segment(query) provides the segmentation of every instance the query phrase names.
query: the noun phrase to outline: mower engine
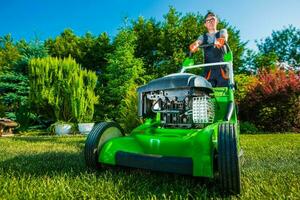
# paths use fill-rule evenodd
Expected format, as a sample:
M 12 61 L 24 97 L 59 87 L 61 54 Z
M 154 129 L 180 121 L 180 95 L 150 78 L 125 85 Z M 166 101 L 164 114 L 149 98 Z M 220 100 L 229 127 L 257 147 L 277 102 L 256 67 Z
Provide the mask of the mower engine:
M 190 128 L 194 127 L 199 128 L 204 127 L 206 124 L 213 123 L 214 119 L 214 103 L 212 102 L 211 95 L 213 93 L 211 84 L 205 79 L 203 77 L 192 74 L 184 73 L 180 73 L 176 74 L 172 74 L 152 81 L 148 84 L 143 86 L 138 89 L 139 97 L 139 104 L 138 108 L 140 117 L 154 117 L 156 113 L 160 113 L 160 118 L 161 126 L 179 128 Z

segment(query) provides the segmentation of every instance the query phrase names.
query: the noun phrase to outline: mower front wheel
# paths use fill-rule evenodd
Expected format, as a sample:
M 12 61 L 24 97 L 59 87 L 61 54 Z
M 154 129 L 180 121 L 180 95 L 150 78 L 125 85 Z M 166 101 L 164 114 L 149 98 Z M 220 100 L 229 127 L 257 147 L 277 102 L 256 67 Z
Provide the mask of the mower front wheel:
M 105 143 L 109 140 L 113 138 L 120 137 L 124 136 L 124 134 L 121 127 L 117 123 L 113 122 L 104 122 L 96 124 L 89 134 L 86 140 L 85 145 L 84 152 L 85 160 L 87 167 L 94 170 L 98 169 L 101 165 L 98 161 L 98 159 L 101 149 Z
M 240 167 L 237 142 L 235 125 L 233 124 L 225 123 L 220 125 L 219 124 L 218 143 L 218 164 L 220 184 L 222 191 L 226 193 L 233 194 L 238 194 L 241 192 L 240 173 Z

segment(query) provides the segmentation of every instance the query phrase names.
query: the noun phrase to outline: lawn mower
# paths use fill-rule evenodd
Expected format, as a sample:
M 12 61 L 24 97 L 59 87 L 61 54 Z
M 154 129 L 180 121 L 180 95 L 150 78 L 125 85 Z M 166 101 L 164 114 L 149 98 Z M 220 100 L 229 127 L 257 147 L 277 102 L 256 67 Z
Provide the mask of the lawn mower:
M 86 164 L 89 168 L 97 169 L 104 164 L 138 168 L 166 172 L 219 179 L 221 191 L 232 194 L 239 194 L 241 189 L 240 178 L 240 168 L 239 123 L 237 117 L 237 110 L 234 99 L 235 84 L 233 74 L 232 53 L 228 52 L 224 57 L 224 62 L 193 65 L 193 59 L 187 58 L 184 62 L 180 72 L 172 74 L 153 80 L 137 89 L 138 95 L 138 116 L 144 119 L 144 123 L 136 128 L 128 135 L 124 135 L 121 127 L 116 122 L 104 122 L 96 124 L 87 137 L 84 152 Z M 217 66 L 227 66 L 229 73 L 228 87 L 213 87 L 204 77 L 186 72 L 191 69 Z

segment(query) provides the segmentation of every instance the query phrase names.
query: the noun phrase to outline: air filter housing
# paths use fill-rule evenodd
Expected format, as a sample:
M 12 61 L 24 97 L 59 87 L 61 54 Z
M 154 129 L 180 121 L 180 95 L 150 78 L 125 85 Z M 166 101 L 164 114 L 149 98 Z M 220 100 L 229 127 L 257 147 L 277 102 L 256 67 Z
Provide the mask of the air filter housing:
M 213 123 L 214 119 L 215 111 L 214 104 L 215 103 L 211 102 L 211 98 L 206 95 L 202 95 L 204 96 L 194 97 L 193 98 L 193 110 L 192 108 L 193 123 L 198 124 L 209 123 Z

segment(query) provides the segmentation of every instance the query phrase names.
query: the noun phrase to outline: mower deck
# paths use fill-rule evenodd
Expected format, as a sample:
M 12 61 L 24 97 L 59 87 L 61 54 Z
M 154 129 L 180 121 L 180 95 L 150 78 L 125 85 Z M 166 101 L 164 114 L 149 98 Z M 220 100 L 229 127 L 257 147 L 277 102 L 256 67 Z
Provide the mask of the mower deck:
M 211 130 L 218 126 L 215 124 L 202 129 L 170 129 L 155 127 L 151 124 L 145 124 L 136 128 L 129 136 L 114 138 L 105 143 L 100 152 L 99 158 L 98 162 L 107 164 L 141 168 L 161 171 L 174 172 L 184 174 L 190 174 L 194 176 L 198 176 L 213 177 L 213 154 L 216 147 L 216 137 Z

